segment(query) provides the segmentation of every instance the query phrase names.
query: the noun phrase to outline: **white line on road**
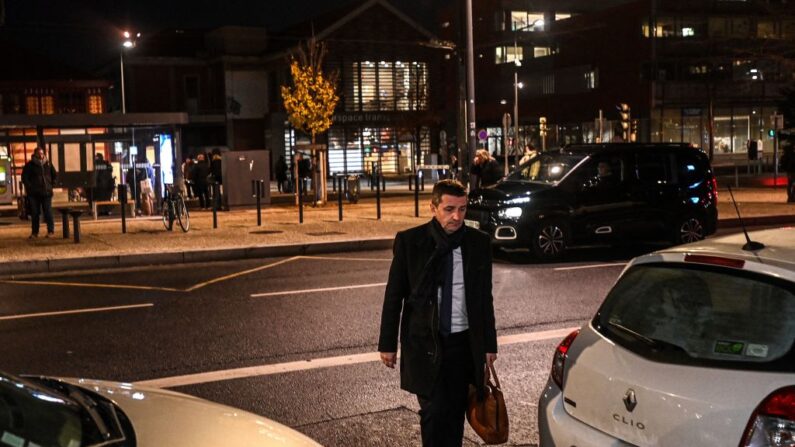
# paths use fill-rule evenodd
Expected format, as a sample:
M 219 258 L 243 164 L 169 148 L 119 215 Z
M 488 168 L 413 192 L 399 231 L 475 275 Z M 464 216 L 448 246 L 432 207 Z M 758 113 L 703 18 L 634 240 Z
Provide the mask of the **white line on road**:
M 124 310 L 137 308 L 150 307 L 155 305 L 152 303 L 145 303 L 147 304 L 142 304 L 119 306 L 96 308 L 92 308 L 72 310 L 62 311 L 46 312 L 4 316 L 0 316 L 0 320 L 9 320 L 53 316 L 74 314 L 98 312 Z
M 227 380 L 246 378 L 293 372 L 380 361 L 380 355 L 376 352 L 304 360 L 282 363 L 215 371 L 156 379 L 136 382 L 137 385 L 165 388 L 185 386 Z M 502 346 L 553 339 L 561 339 L 578 327 L 567 328 L 511 335 L 498 337 L 498 344 Z
M 598 268 L 611 267 L 624 267 L 627 263 L 611 263 L 607 264 L 598 264 L 578 266 L 568 267 L 561 267 L 555 268 L 552 270 L 559 271 L 575 270 L 584 269 Z
M 349 289 L 366 288 L 379 287 L 384 286 L 388 283 L 373 283 L 369 284 L 351 285 L 337 287 L 319 288 L 314 289 L 294 290 L 275 292 L 261 293 L 249 295 L 253 298 L 286 295 L 302 294 L 315 293 Z

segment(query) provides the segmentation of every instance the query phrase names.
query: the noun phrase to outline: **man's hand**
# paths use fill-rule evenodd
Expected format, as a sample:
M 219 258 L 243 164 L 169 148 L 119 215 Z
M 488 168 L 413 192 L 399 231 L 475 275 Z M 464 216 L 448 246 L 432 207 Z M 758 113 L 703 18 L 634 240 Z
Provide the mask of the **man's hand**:
M 380 355 L 381 360 L 383 364 L 390 368 L 394 368 L 396 363 L 397 357 L 397 353 L 395 352 L 381 352 Z
M 486 353 L 486 359 L 487 365 L 492 368 L 494 363 L 497 359 L 497 353 Z

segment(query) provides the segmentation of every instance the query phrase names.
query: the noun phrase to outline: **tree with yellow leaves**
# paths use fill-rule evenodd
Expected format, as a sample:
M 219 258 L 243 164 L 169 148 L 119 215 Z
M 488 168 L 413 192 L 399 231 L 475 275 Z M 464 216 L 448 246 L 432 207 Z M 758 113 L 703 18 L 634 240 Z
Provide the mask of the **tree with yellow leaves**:
M 293 87 L 286 85 L 281 87 L 281 92 L 290 123 L 296 128 L 310 134 L 312 143 L 316 143 L 316 136 L 328 130 L 332 123 L 332 115 L 339 99 L 336 93 L 336 73 L 332 72 L 329 76 L 325 76 L 322 69 L 322 60 L 325 54 L 325 46 L 310 39 L 306 49 L 299 47 L 299 60 L 292 56 L 290 66 Z
M 337 76 L 336 71 L 325 76 L 322 67 L 322 62 L 325 55 L 325 44 L 316 42 L 312 37 L 305 46 L 298 46 L 298 60 L 295 56 L 291 56 L 290 67 L 292 78 L 292 86 L 288 85 L 281 86 L 281 91 L 285 109 L 291 124 L 297 129 L 311 135 L 313 159 L 320 165 L 321 171 L 313 180 L 313 186 L 316 192 L 315 197 L 322 203 L 327 202 L 326 183 L 326 152 L 315 145 L 317 135 L 327 131 L 332 126 L 332 117 L 339 99 L 336 92 Z M 293 177 L 298 180 L 297 166 Z

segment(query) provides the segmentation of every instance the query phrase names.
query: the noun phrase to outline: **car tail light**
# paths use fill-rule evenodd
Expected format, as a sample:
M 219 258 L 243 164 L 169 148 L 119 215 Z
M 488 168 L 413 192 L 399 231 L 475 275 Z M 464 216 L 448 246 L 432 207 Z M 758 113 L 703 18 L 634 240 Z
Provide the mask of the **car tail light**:
M 740 447 L 785 446 L 795 445 L 795 387 L 791 386 L 777 390 L 761 402 L 752 415 L 746 427 L 743 438 L 740 443 Z
M 561 390 L 563 389 L 563 379 L 566 360 L 568 356 L 568 351 L 571 345 L 580 332 L 581 330 L 577 329 L 564 338 L 557 348 L 553 357 L 553 362 L 551 372 L 551 377 Z
M 741 260 L 709 255 L 686 254 L 683 261 L 687 262 L 716 265 L 720 266 L 736 268 L 743 268 L 745 261 Z

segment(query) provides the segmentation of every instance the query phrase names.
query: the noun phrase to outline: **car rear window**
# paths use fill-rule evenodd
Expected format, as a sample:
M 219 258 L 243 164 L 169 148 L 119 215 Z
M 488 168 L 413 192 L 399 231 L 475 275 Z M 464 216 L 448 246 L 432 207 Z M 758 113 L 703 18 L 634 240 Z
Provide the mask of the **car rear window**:
M 770 276 L 728 268 L 684 264 L 666 263 L 637 265 L 627 271 L 608 295 L 593 322 L 598 331 L 616 343 L 644 357 L 660 362 L 741 369 L 795 372 L 792 349 L 795 334 L 795 297 L 792 283 Z

